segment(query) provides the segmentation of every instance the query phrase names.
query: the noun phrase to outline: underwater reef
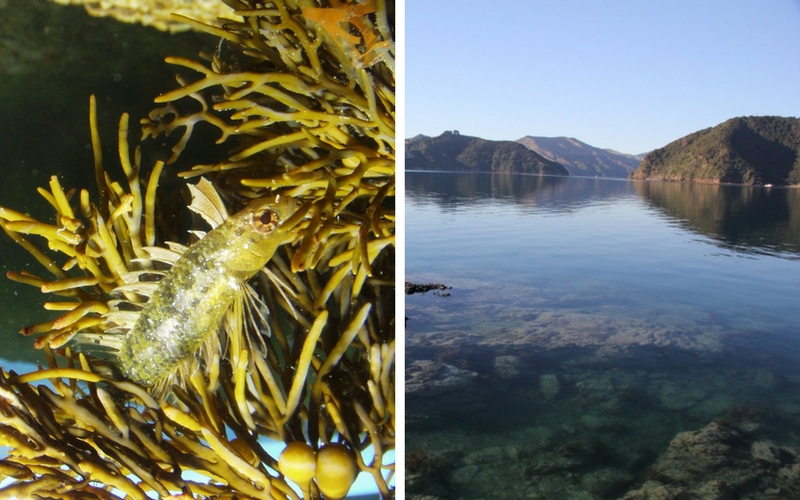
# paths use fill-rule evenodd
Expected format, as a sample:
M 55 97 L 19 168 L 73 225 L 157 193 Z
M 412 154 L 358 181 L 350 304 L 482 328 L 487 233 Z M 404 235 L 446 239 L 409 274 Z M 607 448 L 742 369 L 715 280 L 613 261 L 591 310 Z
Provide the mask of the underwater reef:
M 372 477 L 383 499 L 393 497 L 394 464 L 385 460 L 395 444 L 394 198 L 395 194 L 394 22 L 393 3 L 384 1 L 225 0 L 232 15 L 211 24 L 174 14 L 171 19 L 219 37 L 218 50 L 197 60 L 174 56 L 166 61 L 180 68 L 178 87 L 155 98 L 158 105 L 141 123 L 142 141 L 131 145 L 129 115 L 121 116 L 117 132 L 119 169 L 109 169 L 102 153 L 97 101 L 90 99 L 94 188 L 63 186 L 56 175 L 39 192 L 55 213 L 51 220 L 40 220 L 12 208 L 0 207 L 0 226 L 42 266 L 8 273 L 9 279 L 39 288 L 48 297 L 44 307 L 60 316 L 22 329 L 46 354 L 48 367 L 29 373 L 0 370 L 0 444 L 11 449 L 0 463 L 0 474 L 12 479 L 0 493 L 21 498 L 115 498 L 120 492 L 130 498 L 344 498 L 359 471 Z M 264 448 L 264 438 L 288 444 L 279 457 Z M 158 146 L 167 141 L 172 150 L 159 161 Z M 207 144 L 210 130 L 218 146 Z
M 425 353 L 435 359 L 417 359 L 412 347 L 406 372 L 406 498 L 430 500 L 440 498 L 498 498 L 648 500 L 709 499 L 720 500 L 797 498 L 800 493 L 800 458 L 798 454 L 796 393 L 800 378 L 763 369 L 743 369 L 739 359 L 727 366 L 698 361 L 697 353 L 663 355 L 646 347 L 622 356 L 607 357 L 591 350 L 572 350 L 569 357 L 536 349 L 512 356 L 501 348 L 489 346 L 470 356 L 455 348 L 430 350 Z M 515 412 L 497 411 L 513 405 Z M 677 375 L 672 362 L 683 368 Z

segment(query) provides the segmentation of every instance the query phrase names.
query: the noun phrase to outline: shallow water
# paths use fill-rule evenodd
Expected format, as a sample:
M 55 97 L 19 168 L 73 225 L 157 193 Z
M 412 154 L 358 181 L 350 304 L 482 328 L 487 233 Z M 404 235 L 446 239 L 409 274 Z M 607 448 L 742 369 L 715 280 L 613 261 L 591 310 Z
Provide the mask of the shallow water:
M 796 190 L 674 184 L 601 179 L 407 172 L 406 280 L 416 283 L 445 283 L 450 291 L 407 296 L 407 488 L 410 495 L 449 498 L 647 498 L 642 489 L 670 488 L 703 498 L 763 498 L 800 492 L 800 358 L 800 324 L 797 320 L 800 291 L 800 193 Z M 725 445 L 741 450 L 741 454 L 722 465 L 708 458 L 725 428 L 740 432 Z M 670 444 L 680 432 L 705 429 L 713 436 L 679 454 Z M 766 442 L 781 450 L 772 463 L 760 456 Z M 694 477 L 682 477 L 675 470 L 691 470 L 694 463 L 702 463 Z

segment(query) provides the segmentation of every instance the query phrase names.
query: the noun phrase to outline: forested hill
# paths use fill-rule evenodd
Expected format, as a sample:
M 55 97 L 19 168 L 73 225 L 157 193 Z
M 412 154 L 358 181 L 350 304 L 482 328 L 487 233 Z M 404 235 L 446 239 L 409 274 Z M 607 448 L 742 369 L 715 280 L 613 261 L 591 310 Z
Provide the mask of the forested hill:
M 561 165 L 545 158 L 514 141 L 492 141 L 448 131 L 437 137 L 417 136 L 406 141 L 406 170 L 436 170 L 447 171 L 525 173 L 552 175 L 569 175 L 568 171 Z
M 730 119 L 719 125 L 690 134 L 646 155 L 638 169 L 629 176 L 634 179 L 672 180 L 710 183 L 769 184 L 783 185 L 800 183 L 800 118 L 765 116 L 758 117 L 750 116 Z

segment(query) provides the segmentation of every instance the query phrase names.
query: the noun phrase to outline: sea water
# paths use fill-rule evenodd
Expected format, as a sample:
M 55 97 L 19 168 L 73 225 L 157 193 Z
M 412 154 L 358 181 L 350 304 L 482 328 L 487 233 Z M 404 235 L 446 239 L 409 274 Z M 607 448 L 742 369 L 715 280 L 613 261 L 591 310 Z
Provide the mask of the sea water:
M 407 490 L 412 498 L 647 498 L 659 489 L 706 498 L 766 498 L 800 491 L 800 232 L 800 190 L 788 189 L 513 175 L 408 172 L 406 176 L 406 270 L 409 283 L 442 283 L 451 289 L 407 296 Z M 773 459 L 763 457 L 764 450 L 774 450 Z

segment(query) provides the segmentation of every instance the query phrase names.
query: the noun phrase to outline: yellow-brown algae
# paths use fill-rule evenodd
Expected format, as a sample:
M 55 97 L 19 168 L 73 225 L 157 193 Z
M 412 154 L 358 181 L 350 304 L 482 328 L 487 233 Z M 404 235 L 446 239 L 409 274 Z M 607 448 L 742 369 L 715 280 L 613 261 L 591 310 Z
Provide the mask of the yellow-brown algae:
M 144 135 L 158 142 L 179 128 L 172 158 L 148 168 L 141 159 L 156 157 L 147 145 L 127 144 L 128 116 L 119 122 L 119 153 L 125 180 L 115 183 L 103 167 L 94 99 L 90 119 L 99 200 L 92 201 L 87 190 L 63 189 L 57 179 L 38 191 L 55 210 L 55 219 L 42 223 L 20 213 L 0 208 L 0 226 L 53 275 L 43 279 L 24 270 L 9 277 L 63 297 L 50 305 L 62 317 L 25 329 L 40 336 L 50 370 L 0 380 L 0 410 L 6 414 L 0 433 L 13 443 L 8 460 L 0 462 L 26 477 L 0 491 L 2 497 L 23 482 L 32 488 L 19 497 L 76 497 L 89 493 L 106 499 L 122 477 L 130 494 L 208 498 L 298 498 L 278 469 L 278 461 L 260 446 L 260 437 L 311 444 L 339 442 L 352 452 L 357 469 L 372 476 L 382 498 L 393 498 L 394 464 L 384 462 L 395 444 L 393 275 L 394 255 L 394 54 L 391 0 L 347 0 L 340 2 L 281 0 L 224 0 L 236 9 L 236 21 L 217 27 L 175 17 L 222 39 L 218 51 L 199 63 L 173 57 L 169 61 L 197 73 L 177 77 L 181 88 L 157 98 L 163 105 L 142 122 Z M 108 355 L 118 352 L 161 285 L 192 247 L 184 238 L 187 207 L 218 229 L 229 218 L 221 200 L 256 199 L 267 194 L 296 199 L 298 208 L 283 224 L 278 248 L 253 281 L 232 278 L 232 287 L 241 290 L 194 354 L 149 389 L 125 378 Z M 202 165 L 181 154 L 198 122 L 219 131 L 219 143 L 227 155 L 210 154 Z M 176 196 L 172 168 L 182 171 L 177 180 L 201 176 L 213 194 L 196 186 L 208 199 L 195 198 L 190 206 Z M 74 345 L 109 348 L 98 357 L 57 347 L 71 338 Z M 58 394 L 30 385 L 43 378 L 68 387 Z M 320 489 L 313 479 L 303 498 L 320 498 Z M 194 471 L 206 481 L 181 480 L 184 471 Z M 360 453 L 370 447 L 375 458 L 365 464 Z M 79 465 L 87 461 L 97 468 L 96 475 Z M 172 393 L 165 402 L 160 388 Z

